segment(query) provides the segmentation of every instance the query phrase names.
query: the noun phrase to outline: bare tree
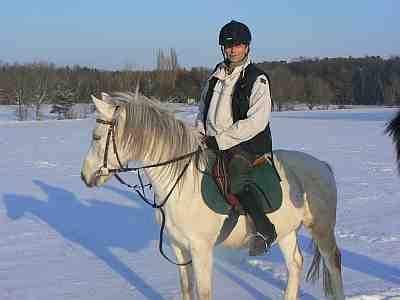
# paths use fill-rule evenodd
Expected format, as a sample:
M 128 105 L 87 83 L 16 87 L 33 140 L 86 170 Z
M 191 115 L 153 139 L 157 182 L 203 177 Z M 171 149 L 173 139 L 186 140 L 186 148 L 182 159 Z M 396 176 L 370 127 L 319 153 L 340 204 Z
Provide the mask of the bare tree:
M 288 98 L 288 102 L 294 105 L 296 102 L 304 100 L 302 96 L 305 92 L 304 93 L 305 85 L 305 80 L 303 76 L 296 75 L 292 74 L 289 79 L 286 92 Z
M 400 78 L 394 75 L 390 76 L 389 84 L 385 85 L 384 90 L 384 97 L 385 101 L 384 104 L 387 105 L 399 105 L 400 103 Z
M 316 105 L 329 103 L 334 96 L 334 94 L 327 82 L 326 82 L 320 78 L 313 75 L 308 75 L 305 80 L 305 90 L 304 88 L 305 96 L 305 101 L 309 109 L 312 110 Z
M 170 61 L 170 69 L 171 79 L 172 89 L 175 89 L 176 85 L 176 82 L 178 74 L 179 66 L 178 61 L 178 57 L 175 49 L 174 48 L 170 48 L 170 53 L 169 57 Z
M 7 104 L 8 100 L 7 94 L 5 90 L 4 89 L 0 89 L 0 105 L 5 104 Z
M 166 55 L 162 49 L 158 49 L 156 52 L 156 63 L 157 65 L 156 76 L 159 86 L 160 92 L 159 96 L 163 98 L 166 97 L 171 96 L 173 92 L 176 87 L 176 82 L 178 75 L 179 70 L 178 57 L 176 52 L 174 48 L 170 48 L 169 53 Z
M 290 81 L 291 76 L 290 71 L 286 65 L 281 65 L 274 69 L 271 74 L 272 80 L 271 86 L 272 98 L 275 102 L 278 111 L 282 110 L 284 103 L 288 103 L 288 95 L 287 91 Z
M 178 61 L 178 57 L 175 49 L 174 48 L 170 48 L 170 65 L 171 71 L 176 71 L 179 67 Z
M 16 109 L 16 116 L 19 121 L 26 120 L 28 116 L 28 110 L 27 105 L 32 95 L 32 81 L 31 76 L 32 74 L 29 66 L 22 66 L 14 65 L 13 72 L 11 73 L 12 89 L 10 92 L 17 106 Z
M 32 96 L 33 105 L 35 109 L 35 120 L 42 120 L 41 109 L 42 104 L 49 99 L 49 95 L 52 88 L 51 71 L 54 66 L 43 63 L 38 63 L 31 66 L 33 67 L 34 75 L 33 81 L 34 83 L 34 88 Z

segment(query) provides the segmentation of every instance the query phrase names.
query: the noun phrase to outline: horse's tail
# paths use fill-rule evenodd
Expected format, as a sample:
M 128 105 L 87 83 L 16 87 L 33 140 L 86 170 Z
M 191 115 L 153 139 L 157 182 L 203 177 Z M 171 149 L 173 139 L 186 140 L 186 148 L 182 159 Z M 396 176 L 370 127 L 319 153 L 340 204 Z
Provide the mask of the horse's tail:
M 314 283 L 319 280 L 320 275 L 320 271 L 321 259 L 322 257 L 317 245 L 315 241 L 313 240 L 312 246 L 314 249 L 314 256 L 311 264 L 306 276 L 306 281 L 311 281 L 309 282 Z M 327 296 L 333 296 L 334 292 L 330 273 L 329 272 L 324 260 L 322 258 L 323 272 L 323 289 L 326 297 Z
M 395 146 L 397 161 L 397 166 L 399 173 L 400 171 L 400 110 L 399 110 L 396 115 L 387 125 L 385 131 L 389 136 L 391 136 Z

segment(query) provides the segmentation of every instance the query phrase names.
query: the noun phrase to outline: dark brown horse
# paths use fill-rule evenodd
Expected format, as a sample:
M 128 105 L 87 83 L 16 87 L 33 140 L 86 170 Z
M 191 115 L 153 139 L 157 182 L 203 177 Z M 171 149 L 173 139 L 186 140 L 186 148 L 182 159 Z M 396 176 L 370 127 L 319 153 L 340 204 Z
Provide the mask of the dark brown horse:
M 394 118 L 390 121 L 386 127 L 385 131 L 388 135 L 392 137 L 393 142 L 395 146 L 396 155 L 397 159 L 397 168 L 400 175 L 400 110 L 399 110 Z

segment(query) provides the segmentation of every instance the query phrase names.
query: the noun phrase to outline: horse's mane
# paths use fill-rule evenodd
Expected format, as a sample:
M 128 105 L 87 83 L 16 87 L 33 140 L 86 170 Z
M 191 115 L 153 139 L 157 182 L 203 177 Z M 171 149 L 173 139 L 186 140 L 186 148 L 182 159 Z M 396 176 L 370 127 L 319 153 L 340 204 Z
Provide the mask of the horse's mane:
M 126 117 L 121 136 L 121 145 L 135 157 L 154 162 L 161 162 L 170 160 L 185 155 L 198 149 L 199 145 L 198 135 L 195 133 L 194 129 L 181 120 L 177 119 L 162 103 L 156 100 L 150 99 L 142 95 L 137 96 L 132 93 L 116 93 L 111 95 L 112 101 L 118 103 L 125 109 Z M 172 174 L 172 178 L 178 176 L 185 166 L 188 160 L 184 159 L 170 165 L 165 169 Z

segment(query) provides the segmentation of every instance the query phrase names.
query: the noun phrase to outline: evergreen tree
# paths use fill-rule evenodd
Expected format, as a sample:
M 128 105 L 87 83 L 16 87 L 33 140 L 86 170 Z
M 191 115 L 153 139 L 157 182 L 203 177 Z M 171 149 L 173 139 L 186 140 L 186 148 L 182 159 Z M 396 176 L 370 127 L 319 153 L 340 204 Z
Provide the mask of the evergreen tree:
M 58 114 L 58 119 L 69 119 L 73 118 L 73 113 L 72 108 L 76 96 L 74 90 L 70 87 L 69 87 L 67 82 L 61 81 L 56 84 L 53 97 L 53 104 L 51 112 Z

